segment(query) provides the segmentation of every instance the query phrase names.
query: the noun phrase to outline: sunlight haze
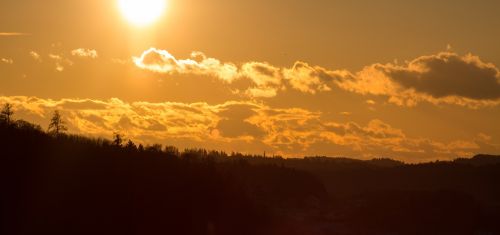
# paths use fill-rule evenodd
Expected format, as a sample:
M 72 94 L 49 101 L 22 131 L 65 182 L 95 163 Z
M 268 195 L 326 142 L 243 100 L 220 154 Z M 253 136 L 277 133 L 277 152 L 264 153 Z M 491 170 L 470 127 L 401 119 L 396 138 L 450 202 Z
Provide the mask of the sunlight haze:
M 119 6 L 122 13 L 130 22 L 136 25 L 140 26 L 144 26 L 152 23 L 160 17 L 164 13 L 166 6 L 166 0 L 118 0 Z

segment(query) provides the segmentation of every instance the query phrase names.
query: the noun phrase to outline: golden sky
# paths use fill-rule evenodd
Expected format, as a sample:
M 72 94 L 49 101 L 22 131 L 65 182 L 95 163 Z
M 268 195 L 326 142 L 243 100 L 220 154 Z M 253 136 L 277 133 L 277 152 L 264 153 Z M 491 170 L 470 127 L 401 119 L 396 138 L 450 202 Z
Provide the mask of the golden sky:
M 256 153 L 280 154 L 289 157 L 312 155 L 343 156 L 358 158 L 388 157 L 414 162 L 470 156 L 477 153 L 500 154 L 500 13 L 500 1 L 423 0 L 415 1 L 292 0 L 288 1 L 266 0 L 241 1 L 217 0 L 167 0 L 165 10 L 159 12 L 159 18 L 140 24 L 130 19 L 130 14 L 136 17 L 154 16 L 157 12 L 149 8 L 146 12 L 123 12 L 118 0 L 5 0 L 0 2 L 0 104 L 7 102 L 15 104 L 16 117 L 39 123 L 45 128 L 53 110 L 60 109 L 72 133 L 110 138 L 113 132 L 123 132 L 126 137 L 138 142 Z

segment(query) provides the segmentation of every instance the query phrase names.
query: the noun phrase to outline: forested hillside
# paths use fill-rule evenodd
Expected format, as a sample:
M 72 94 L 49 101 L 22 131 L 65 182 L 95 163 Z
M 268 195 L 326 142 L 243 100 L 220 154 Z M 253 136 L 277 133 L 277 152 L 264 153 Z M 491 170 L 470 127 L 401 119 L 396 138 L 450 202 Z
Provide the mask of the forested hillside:
M 113 141 L 52 132 L 47 133 L 38 126 L 24 121 L 9 121 L 0 124 L 0 182 L 2 186 L 1 203 L 1 234 L 495 234 L 500 233 L 500 170 L 499 157 L 482 155 L 471 159 L 459 159 L 453 162 L 438 162 L 412 165 L 388 159 L 365 161 L 342 158 L 313 157 L 300 159 L 269 158 L 195 149 L 180 151 L 174 147 L 136 145 L 130 140 L 127 144 L 118 134 Z

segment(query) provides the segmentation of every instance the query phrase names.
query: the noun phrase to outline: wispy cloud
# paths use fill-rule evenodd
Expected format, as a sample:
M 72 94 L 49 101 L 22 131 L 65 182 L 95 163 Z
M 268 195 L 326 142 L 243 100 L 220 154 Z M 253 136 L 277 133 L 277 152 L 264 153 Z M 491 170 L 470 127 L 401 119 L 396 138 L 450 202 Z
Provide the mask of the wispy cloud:
M 36 61 L 41 62 L 42 60 L 40 54 L 35 51 L 30 51 L 29 55 Z
M 14 32 L 0 32 L 0 37 L 5 36 L 3 37 L 16 36 L 28 36 L 32 35 L 28 33 Z
M 86 58 L 90 58 L 94 59 L 98 57 L 98 54 L 96 50 L 92 49 L 78 48 L 79 49 L 72 50 L 71 53 L 73 56 Z
M 14 63 L 13 59 L 7 58 L 0 58 L 0 62 L 2 63 L 9 64 L 13 64 Z
M 49 58 L 55 61 L 55 66 L 56 71 L 61 72 L 63 72 L 64 71 L 66 66 L 72 66 L 74 63 L 70 60 L 66 58 L 63 57 L 63 55 L 57 54 L 48 54 Z

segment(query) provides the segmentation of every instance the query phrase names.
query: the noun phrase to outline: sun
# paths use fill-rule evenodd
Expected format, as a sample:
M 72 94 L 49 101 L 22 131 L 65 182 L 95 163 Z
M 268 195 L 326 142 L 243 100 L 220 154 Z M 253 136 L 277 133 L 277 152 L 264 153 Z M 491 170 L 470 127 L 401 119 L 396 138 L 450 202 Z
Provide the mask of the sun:
M 124 16 L 128 21 L 137 26 L 145 26 L 154 23 L 164 12 L 166 8 L 166 0 L 118 0 L 118 4 L 121 11 Z

